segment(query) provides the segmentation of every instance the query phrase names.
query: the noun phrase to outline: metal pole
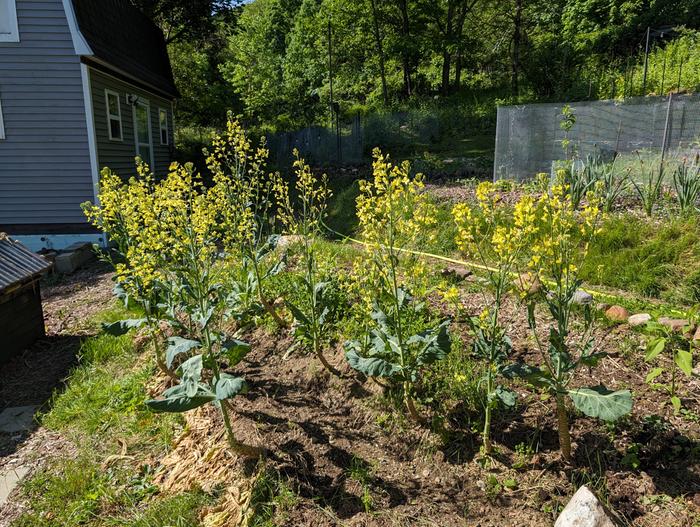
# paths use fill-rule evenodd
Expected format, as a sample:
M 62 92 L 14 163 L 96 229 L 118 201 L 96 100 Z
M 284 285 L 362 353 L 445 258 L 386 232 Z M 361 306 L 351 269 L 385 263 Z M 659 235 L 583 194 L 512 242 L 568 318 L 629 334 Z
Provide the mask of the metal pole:
M 646 96 L 646 85 L 647 81 L 648 63 L 649 52 L 650 34 L 650 27 L 647 27 L 646 37 L 645 54 L 644 68 L 643 79 L 643 85 L 642 96 Z
M 669 93 L 667 108 L 666 118 L 664 131 L 663 138 L 661 158 L 660 166 L 660 170 L 663 170 L 663 166 L 665 155 L 667 143 L 668 133 L 670 123 L 670 119 L 672 106 L 672 100 L 673 92 Z
M 327 30 L 328 50 L 328 68 L 329 72 L 330 92 L 330 101 L 329 105 L 330 115 L 330 127 L 333 128 L 333 115 L 334 111 L 333 100 L 333 81 L 332 58 L 332 38 L 331 21 L 329 17 L 328 22 Z

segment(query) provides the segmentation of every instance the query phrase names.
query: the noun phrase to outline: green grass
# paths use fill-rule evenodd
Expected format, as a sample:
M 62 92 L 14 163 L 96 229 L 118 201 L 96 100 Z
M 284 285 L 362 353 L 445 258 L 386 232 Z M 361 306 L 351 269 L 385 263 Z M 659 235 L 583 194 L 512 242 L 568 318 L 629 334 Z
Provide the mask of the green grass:
M 299 502 L 299 497 L 287 482 L 276 472 L 264 466 L 258 474 L 253 485 L 251 500 L 251 506 L 253 510 L 253 514 L 248 525 L 252 527 L 274 527 L 285 524 L 285 513 L 293 508 Z
M 145 387 L 155 372 L 147 350 L 144 357 L 135 349 L 131 335 L 117 337 L 101 334 L 84 341 L 79 354 L 80 363 L 71 373 L 65 389 L 54 394 L 49 411 L 42 416 L 42 424 L 72 442 L 76 448 L 75 456 L 52 459 L 45 467 L 22 484 L 22 490 L 29 503 L 28 510 L 13 523 L 12 527 L 54 526 L 59 527 L 88 526 L 196 526 L 198 509 L 213 498 L 200 492 L 193 492 L 171 497 L 157 497 L 158 488 L 151 484 L 152 472 L 146 460 L 158 458 L 166 453 L 182 420 L 180 416 L 153 414 L 143 403 L 149 397 Z M 103 313 L 91 323 L 116 320 L 133 314 L 118 307 Z M 120 451 L 125 444 L 128 458 L 118 458 L 105 465 L 104 460 Z
M 625 290 L 646 297 L 655 298 L 681 305 L 687 305 L 700 302 L 700 227 L 697 218 L 654 220 L 648 220 L 625 214 L 615 216 L 607 220 L 591 248 L 588 260 L 582 271 L 583 277 L 587 282 Z

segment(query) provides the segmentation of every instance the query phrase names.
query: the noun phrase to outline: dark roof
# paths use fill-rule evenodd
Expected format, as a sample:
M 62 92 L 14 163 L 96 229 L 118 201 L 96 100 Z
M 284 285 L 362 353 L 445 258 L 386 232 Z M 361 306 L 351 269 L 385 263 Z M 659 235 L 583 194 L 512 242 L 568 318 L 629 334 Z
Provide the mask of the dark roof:
M 80 31 L 92 50 L 94 58 L 155 88 L 174 98 L 179 95 L 175 85 L 165 41 L 162 31 L 146 16 L 127 0 L 72 0 Z
M 29 281 L 36 277 L 51 267 L 51 263 L 46 260 L 41 256 L 32 252 L 20 243 L 11 239 L 4 233 L 0 233 L 0 293 L 14 285 Z

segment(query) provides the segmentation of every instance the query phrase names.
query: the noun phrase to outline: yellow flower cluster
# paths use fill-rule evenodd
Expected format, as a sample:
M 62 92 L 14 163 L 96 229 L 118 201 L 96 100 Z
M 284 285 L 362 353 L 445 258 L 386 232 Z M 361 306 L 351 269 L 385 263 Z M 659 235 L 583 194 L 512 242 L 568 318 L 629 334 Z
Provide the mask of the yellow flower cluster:
M 498 207 L 500 197 L 493 182 L 481 182 L 476 189 L 477 206 L 473 208 L 465 203 L 458 203 L 453 209 L 453 216 L 457 229 L 456 243 L 459 249 L 468 256 L 476 258 L 489 265 L 495 265 L 506 272 L 515 264 L 520 255 L 527 246 L 530 238 L 537 230 L 535 219 L 535 205 L 532 197 L 526 195 L 517 202 L 512 212 L 508 212 L 505 207 Z
M 214 195 L 203 189 L 191 165 L 171 164 L 168 176 L 157 182 L 146 164 L 137 159 L 137 175 L 125 182 L 107 168 L 103 171 L 100 183 L 100 205 L 85 204 L 83 208 L 90 222 L 108 235 L 122 254 L 123 260 L 115 263 L 117 278 L 124 288 L 138 300 L 148 300 L 157 282 L 165 283 L 187 255 L 205 264 L 216 251 L 217 216 L 221 213 Z
M 427 194 L 423 192 L 424 185 L 422 173 L 411 177 L 409 163 L 405 162 L 400 165 L 394 165 L 376 148 L 373 153 L 373 179 L 369 181 L 364 180 L 360 181 L 360 194 L 357 199 L 357 215 L 362 236 L 366 242 L 386 246 L 399 247 L 433 235 L 433 227 L 437 224 L 432 207 Z
M 274 189 L 278 208 L 278 216 L 288 233 L 306 236 L 313 236 L 319 233 L 327 205 L 332 193 L 328 186 L 327 174 L 323 174 L 320 178 L 313 174 L 311 169 L 300 156 L 298 150 L 294 149 L 293 154 L 295 158 L 293 166 L 296 175 L 295 188 L 297 192 L 298 210 L 294 211 L 290 201 L 286 182 L 280 180 Z
M 418 246 L 422 242 L 431 240 L 435 235 L 436 218 L 429 197 L 425 192 L 422 173 L 411 177 L 408 161 L 396 166 L 392 162 L 376 148 L 373 153 L 373 179 L 360 181 L 360 194 L 356 201 L 360 235 L 368 245 L 368 249 L 354 265 L 357 291 L 368 308 L 377 293 L 377 284 L 382 284 L 393 290 L 395 277 L 390 277 L 389 273 L 395 273 L 401 259 L 402 276 L 410 277 L 412 291 L 417 294 L 427 283 L 427 270 L 423 262 L 414 257 L 401 253 L 401 249 Z
M 538 235 L 534 237 L 530 251 L 529 267 L 533 272 L 553 279 L 558 287 L 565 287 L 576 279 L 580 266 L 586 257 L 591 239 L 599 233 L 602 216 L 598 198 L 592 193 L 588 194 L 586 204 L 581 212 L 574 209 L 566 185 L 553 185 L 549 192 L 542 195 L 537 204 L 536 220 L 538 227 Z
M 211 188 L 212 200 L 217 203 L 219 228 L 226 248 L 231 251 L 244 247 L 252 247 L 258 243 L 265 228 L 265 222 L 276 205 L 282 211 L 288 206 L 288 192 L 287 185 L 278 173 L 266 173 L 266 163 L 269 153 L 263 138 L 259 147 L 254 148 L 244 129 L 236 119 L 229 119 L 226 130 L 223 134 L 213 136 L 211 149 L 207 156 L 207 164 L 213 175 L 214 186 Z
M 453 217 L 457 227 L 456 243 L 459 249 L 468 256 L 479 260 L 494 270 L 489 272 L 493 282 L 504 280 L 515 272 L 520 263 L 535 275 L 553 279 L 558 283 L 565 284 L 574 279 L 587 252 L 590 239 L 599 232 L 601 217 L 599 200 L 594 193 L 589 193 L 582 211 L 574 210 L 566 185 L 557 183 L 536 199 L 530 195 L 523 196 L 512 209 L 498 205 L 500 200 L 494 184 L 485 181 L 476 187 L 476 207 L 461 202 L 453 208 Z

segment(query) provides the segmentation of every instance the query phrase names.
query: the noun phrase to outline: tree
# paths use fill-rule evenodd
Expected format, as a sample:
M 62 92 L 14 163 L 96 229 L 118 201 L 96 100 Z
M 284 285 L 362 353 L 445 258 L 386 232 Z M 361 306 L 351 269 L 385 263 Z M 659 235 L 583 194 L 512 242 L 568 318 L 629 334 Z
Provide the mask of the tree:
M 241 0 L 131 0 L 133 4 L 156 23 L 163 31 L 167 43 L 184 40 L 200 38 L 203 34 L 207 34 L 214 30 L 214 20 L 218 15 L 230 13 L 234 7 L 238 5 Z

